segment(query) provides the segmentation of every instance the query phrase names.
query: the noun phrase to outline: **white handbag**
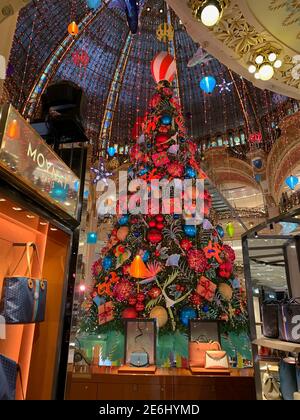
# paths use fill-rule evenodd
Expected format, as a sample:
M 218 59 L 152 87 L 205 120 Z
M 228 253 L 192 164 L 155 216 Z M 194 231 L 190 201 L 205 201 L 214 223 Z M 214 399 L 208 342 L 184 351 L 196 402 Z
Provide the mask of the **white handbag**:
M 229 363 L 227 353 L 224 351 L 206 351 L 205 364 L 205 368 L 208 369 L 229 369 Z

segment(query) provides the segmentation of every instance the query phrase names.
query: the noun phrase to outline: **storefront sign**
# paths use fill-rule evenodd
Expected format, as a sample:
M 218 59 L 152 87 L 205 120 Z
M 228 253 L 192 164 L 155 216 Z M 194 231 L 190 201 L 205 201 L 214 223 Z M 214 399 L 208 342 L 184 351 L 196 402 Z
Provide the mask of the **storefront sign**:
M 57 205 L 70 215 L 75 217 L 77 209 L 79 193 L 78 190 L 79 180 L 66 164 L 62 161 L 37 133 L 20 115 L 11 105 L 5 122 L 1 121 L 2 128 L 4 126 L 0 151 L 0 165 L 38 193 Z
M 261 132 L 258 132 L 250 134 L 249 139 L 250 144 L 258 143 L 258 144 L 262 143 L 262 139 L 263 140 Z

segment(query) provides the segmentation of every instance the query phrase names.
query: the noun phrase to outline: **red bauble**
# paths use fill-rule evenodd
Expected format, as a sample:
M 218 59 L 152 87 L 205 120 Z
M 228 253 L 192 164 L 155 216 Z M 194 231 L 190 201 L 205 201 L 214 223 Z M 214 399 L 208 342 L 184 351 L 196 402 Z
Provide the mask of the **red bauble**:
M 155 286 L 148 292 L 148 295 L 152 298 L 150 299 L 155 299 L 159 297 L 161 294 L 161 289 Z
M 115 288 L 114 286 L 113 294 L 116 300 L 120 302 L 123 302 L 129 298 L 132 293 L 132 283 L 128 280 L 123 280 L 120 282 L 116 283 Z
M 158 145 L 162 144 L 167 143 L 169 139 L 169 135 L 161 133 L 156 136 L 156 144 Z
M 137 301 L 139 302 L 143 302 L 145 299 L 145 295 L 142 293 L 138 293 L 137 297 Z
M 232 264 L 229 262 L 225 262 L 219 266 L 219 273 L 220 277 L 227 279 L 229 279 L 231 277 L 233 268 Z
M 194 270 L 198 273 L 204 273 L 204 272 L 207 268 L 208 263 L 205 254 L 203 250 L 190 250 L 188 254 L 188 263 L 190 268 Z
M 162 235 L 162 234 L 159 230 L 155 229 L 150 229 L 147 235 L 147 239 L 153 244 L 157 244 L 161 242 L 163 238 Z
M 151 228 L 155 228 L 156 226 L 156 222 L 152 220 L 152 221 L 149 222 L 149 227 Z
M 183 250 L 188 251 L 192 248 L 193 245 L 191 241 L 187 239 L 183 239 L 180 243 L 180 245 Z
M 145 305 L 143 303 L 139 302 L 140 303 L 137 303 L 135 308 L 137 312 L 141 312 L 145 309 Z
M 157 215 L 155 218 L 157 222 L 161 222 L 160 223 L 164 221 L 164 217 L 161 215 Z
M 136 308 L 125 308 L 127 309 L 123 310 L 122 314 L 122 318 L 125 319 L 134 319 L 138 317 L 138 314 L 136 310 L 134 309 Z
M 156 227 L 158 230 L 163 230 L 164 228 L 164 224 L 162 223 L 158 223 L 157 222 Z
M 136 297 L 130 297 L 128 301 L 129 305 L 134 306 L 136 305 L 137 301 Z
M 177 177 L 179 178 L 183 176 L 184 171 L 184 167 L 182 164 L 178 163 L 172 163 L 168 165 L 167 170 L 169 174 L 173 177 Z

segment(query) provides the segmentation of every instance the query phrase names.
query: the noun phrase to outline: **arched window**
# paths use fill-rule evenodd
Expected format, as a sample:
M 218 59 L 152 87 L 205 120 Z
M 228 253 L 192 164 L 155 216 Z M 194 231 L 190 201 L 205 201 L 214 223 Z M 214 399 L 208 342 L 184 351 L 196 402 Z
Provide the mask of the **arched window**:
M 230 131 L 229 136 L 229 145 L 232 147 L 235 145 L 234 142 L 233 132 L 232 134 Z
M 218 147 L 222 147 L 223 145 L 223 140 L 221 136 L 218 136 L 217 139 L 217 143 Z
M 239 136 L 235 136 L 234 139 L 234 144 L 236 145 L 240 145 L 241 143 L 240 137 Z

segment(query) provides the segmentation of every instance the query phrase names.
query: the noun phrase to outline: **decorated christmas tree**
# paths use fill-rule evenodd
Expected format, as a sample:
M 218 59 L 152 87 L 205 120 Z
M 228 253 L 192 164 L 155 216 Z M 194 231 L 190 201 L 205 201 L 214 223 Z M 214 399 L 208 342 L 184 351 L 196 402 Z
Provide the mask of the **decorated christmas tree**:
M 245 293 L 234 273 L 235 252 L 231 247 L 223 243 L 219 230 L 214 227 L 210 216 L 212 200 L 208 191 L 199 192 L 193 185 L 188 192 L 193 204 L 200 193 L 204 204 L 204 218 L 200 224 L 190 222 L 196 210 L 185 208 L 181 213 L 182 201 L 175 193 L 168 198 L 170 211 L 166 212 L 166 198 L 161 196 L 160 189 L 156 190 L 159 208 L 153 206 L 150 196 L 153 192 L 153 181 L 187 179 L 191 181 L 202 180 L 206 177 L 200 166 L 201 159 L 195 144 L 187 138 L 180 104 L 168 82 L 162 81 L 157 86 L 157 91 L 151 100 L 142 127 L 142 132 L 130 154 L 132 164 L 128 172 L 130 178 L 143 180 L 148 187 L 149 195 L 148 211 L 144 214 L 131 212 L 132 198 L 136 190 L 129 189 L 129 207 L 127 215 L 123 213 L 126 196 L 119 198 L 117 209 L 118 216 L 107 245 L 102 251 L 101 258 L 93 264 L 93 274 L 95 283 L 82 325 L 82 330 L 93 333 L 99 333 L 123 329 L 123 318 L 156 318 L 160 333 L 169 333 L 176 330 L 187 331 L 190 319 L 224 320 L 224 330 L 239 332 L 247 329 L 247 319 Z

